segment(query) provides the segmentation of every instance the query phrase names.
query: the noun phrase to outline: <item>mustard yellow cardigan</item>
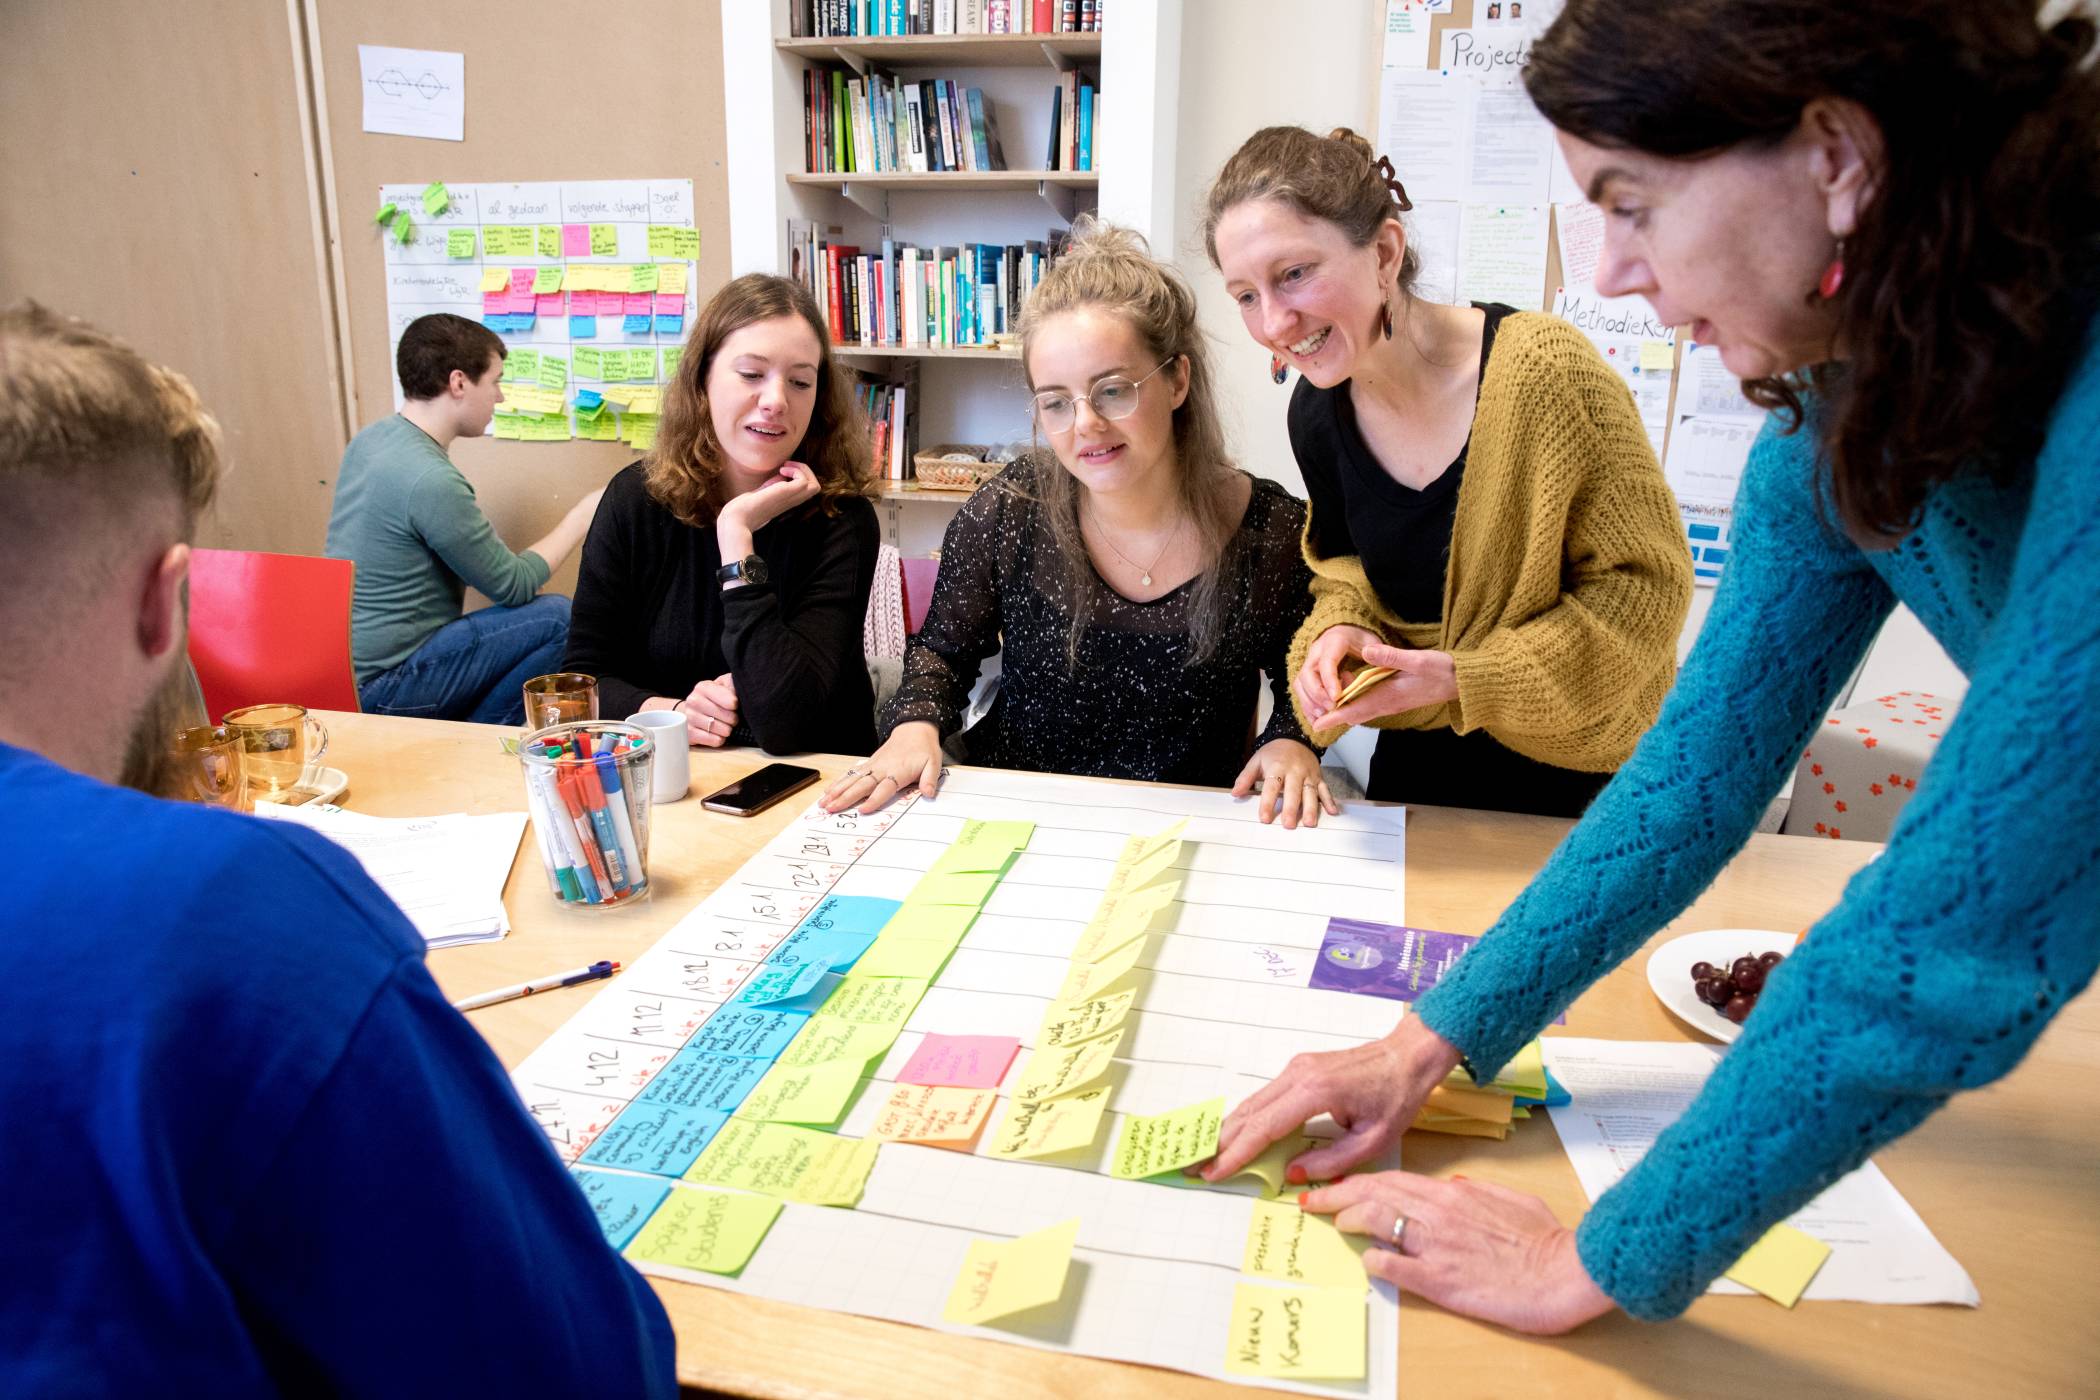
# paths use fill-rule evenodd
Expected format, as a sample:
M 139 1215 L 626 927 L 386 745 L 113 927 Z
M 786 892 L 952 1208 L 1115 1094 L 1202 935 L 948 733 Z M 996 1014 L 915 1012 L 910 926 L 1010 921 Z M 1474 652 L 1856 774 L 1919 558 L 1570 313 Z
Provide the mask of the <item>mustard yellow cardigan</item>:
M 1355 555 L 1317 556 L 1310 511 L 1302 547 L 1314 575 L 1312 610 L 1294 638 L 1288 660 L 1294 677 L 1317 636 L 1340 623 L 1363 627 L 1407 647 L 1445 651 L 1454 656 L 1458 696 L 1451 701 L 1369 721 L 1376 728 L 1487 730 L 1501 744 L 1540 762 L 1581 771 L 1615 771 L 1656 717 L 1675 674 L 1675 645 L 1690 603 L 1693 569 L 1678 510 L 1646 437 L 1628 387 L 1577 330 L 1557 317 L 1517 312 L 1500 323 L 1486 365 L 1457 501 L 1441 623 L 1408 623 L 1384 607 Z M 1335 728 L 1312 736 L 1324 746 L 1343 732 Z

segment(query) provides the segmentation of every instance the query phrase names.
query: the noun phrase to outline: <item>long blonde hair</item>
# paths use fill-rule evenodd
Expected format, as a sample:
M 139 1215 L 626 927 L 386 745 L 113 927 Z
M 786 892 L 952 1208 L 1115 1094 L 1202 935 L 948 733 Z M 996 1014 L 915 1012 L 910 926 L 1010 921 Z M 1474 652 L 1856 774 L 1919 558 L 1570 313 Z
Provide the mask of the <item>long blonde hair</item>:
M 1214 379 L 1198 323 L 1195 296 L 1175 271 L 1152 258 L 1145 239 L 1133 230 L 1083 216 L 1074 226 L 1068 244 L 1028 300 L 1020 321 L 1023 363 L 1033 390 L 1032 347 L 1040 328 L 1051 317 L 1083 307 L 1098 307 L 1123 317 L 1146 345 L 1152 362 L 1185 357 L 1189 387 L 1171 422 L 1180 500 L 1199 540 L 1202 564 L 1194 584 L 1190 609 L 1190 665 L 1211 655 L 1223 629 L 1222 565 L 1238 528 L 1236 471 L 1218 417 Z M 1079 524 L 1080 485 L 1060 463 L 1049 463 L 1034 474 L 1044 516 L 1066 570 L 1067 596 L 1075 600 L 1066 656 L 1075 668 L 1092 595 L 1090 563 Z

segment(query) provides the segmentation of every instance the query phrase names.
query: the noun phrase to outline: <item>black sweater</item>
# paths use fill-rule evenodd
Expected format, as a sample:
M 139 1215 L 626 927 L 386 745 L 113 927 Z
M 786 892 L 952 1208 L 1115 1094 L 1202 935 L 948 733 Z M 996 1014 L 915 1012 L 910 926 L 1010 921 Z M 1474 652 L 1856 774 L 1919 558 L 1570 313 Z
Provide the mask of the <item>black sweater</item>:
M 756 552 L 768 565 L 770 581 L 723 591 L 715 575 L 722 562 L 713 528 L 685 526 L 645 491 L 642 463 L 623 469 L 609 484 L 584 541 L 564 667 L 597 676 L 602 715 L 622 720 L 653 695 L 683 699 L 698 681 L 728 673 L 734 677 L 740 720 L 732 741 L 757 744 L 769 751 L 865 754 L 874 748 L 873 699 L 860 642 L 879 544 L 877 520 L 869 501 L 849 498 L 832 517 L 812 503 L 766 524 L 754 536 Z

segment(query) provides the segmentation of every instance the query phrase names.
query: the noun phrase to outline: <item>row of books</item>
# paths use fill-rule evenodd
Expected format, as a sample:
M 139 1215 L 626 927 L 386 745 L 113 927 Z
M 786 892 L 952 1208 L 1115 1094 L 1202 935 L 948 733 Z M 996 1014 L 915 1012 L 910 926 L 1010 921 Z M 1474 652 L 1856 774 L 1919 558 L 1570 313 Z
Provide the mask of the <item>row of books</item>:
M 1099 32 L 1105 0 L 789 0 L 790 30 L 792 37 L 895 37 L 920 35 L 1064 33 Z
M 868 424 L 872 459 L 877 476 L 899 482 L 910 478 L 918 433 L 914 376 L 905 371 L 900 382 L 861 376 L 853 391 Z
M 1100 129 L 1100 90 L 1097 81 L 1090 75 L 1077 71 L 1063 72 L 1052 94 L 1048 143 L 1044 169 L 1061 171 L 1089 171 L 1096 168 L 1093 156 L 1095 132 Z
M 910 82 L 873 71 L 860 78 L 840 70 L 804 69 L 804 114 L 807 169 L 812 173 L 970 171 L 1007 169 L 994 109 L 980 88 L 962 89 L 946 78 Z
M 825 236 L 831 231 L 803 221 L 789 221 L 790 271 L 807 285 L 825 311 L 835 343 L 876 347 L 937 347 L 987 345 L 1017 330 L 1021 309 L 1061 248 L 1065 234 L 1053 232 L 1047 240 L 1008 245 L 979 244 L 926 248 L 884 240 L 879 251 L 866 251 Z

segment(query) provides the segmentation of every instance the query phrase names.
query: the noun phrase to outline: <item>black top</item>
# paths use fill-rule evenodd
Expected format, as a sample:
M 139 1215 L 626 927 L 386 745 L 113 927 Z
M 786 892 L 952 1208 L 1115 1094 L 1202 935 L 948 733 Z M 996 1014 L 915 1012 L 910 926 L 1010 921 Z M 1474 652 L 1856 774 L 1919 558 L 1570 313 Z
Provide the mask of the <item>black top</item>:
M 597 676 L 602 715 L 622 720 L 653 695 L 683 699 L 700 679 L 733 674 L 740 721 L 731 739 L 777 752 L 870 753 L 874 745 L 873 697 L 863 657 L 862 632 L 879 545 L 876 514 L 866 499 L 845 499 L 836 516 L 825 516 L 814 502 L 755 531 L 755 550 L 769 568 L 769 582 L 723 590 L 715 575 L 722 562 L 714 530 L 685 525 L 646 492 L 641 462 L 619 472 L 607 487 L 583 545 L 564 668 Z
M 992 713 L 965 736 L 971 762 L 1000 767 L 1214 786 L 1231 785 L 1254 747 L 1278 738 L 1305 739 L 1290 704 L 1285 650 L 1310 608 L 1310 576 L 1298 548 L 1305 506 L 1274 482 L 1253 477 L 1249 505 L 1218 566 L 1222 573 L 1222 627 L 1213 653 L 1191 664 L 1190 610 L 1195 580 L 1151 602 L 1131 602 L 1088 571 L 1077 671 L 1068 666 L 1067 637 L 1075 600 L 1067 596 L 1066 570 L 1036 497 L 1038 472 L 1063 470 L 1052 458 L 1019 460 L 973 495 L 949 524 L 926 624 L 908 649 L 902 686 L 883 714 L 883 731 L 909 721 L 933 722 L 945 737 L 956 730 L 983 659 L 1002 649 L 1003 688 Z M 1259 737 L 1252 734 L 1262 671 L 1267 670 L 1274 693 L 1274 713 Z
M 1446 576 L 1457 503 L 1470 437 L 1447 470 L 1419 491 L 1397 482 L 1379 463 L 1360 432 L 1347 382 L 1324 390 L 1301 378 L 1292 396 L 1288 416 L 1289 435 L 1310 499 L 1316 558 L 1356 555 L 1381 602 L 1401 619 L 1424 624 L 1442 619 Z M 1499 321 L 1514 310 L 1504 304 L 1475 304 L 1486 313 L 1480 358 L 1482 380 Z

